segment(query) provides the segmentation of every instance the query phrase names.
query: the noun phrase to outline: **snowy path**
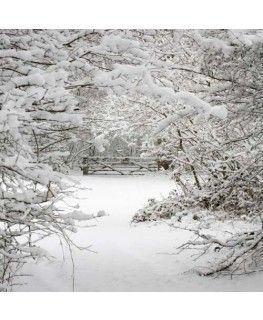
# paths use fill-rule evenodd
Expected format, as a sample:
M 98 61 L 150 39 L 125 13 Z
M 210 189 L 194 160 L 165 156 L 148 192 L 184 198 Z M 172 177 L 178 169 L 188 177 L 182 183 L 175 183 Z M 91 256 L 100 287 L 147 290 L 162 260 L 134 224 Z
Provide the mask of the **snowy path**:
M 92 243 L 92 249 L 98 253 L 74 250 L 75 270 L 75 291 L 207 291 L 262 290 L 263 286 L 262 276 L 231 280 L 227 279 L 210 279 L 202 278 L 192 274 L 182 274 L 192 266 L 191 258 L 185 254 L 180 256 L 174 255 L 158 254 L 162 252 L 173 252 L 177 245 L 188 236 L 185 232 L 170 230 L 167 225 L 141 224 L 137 226 L 131 226 L 130 221 L 133 213 L 145 204 L 148 198 L 166 196 L 173 187 L 173 182 L 169 180 L 167 176 L 141 176 L 133 177 L 111 176 L 88 176 L 80 178 L 82 185 L 93 190 L 83 190 L 78 192 L 78 197 L 89 197 L 85 200 L 77 200 L 83 210 L 90 214 L 103 208 L 109 215 L 98 220 L 95 227 L 82 229 L 73 238 L 78 244 L 86 246 Z M 26 271 L 34 275 L 27 280 L 28 284 L 15 290 L 21 291 L 72 291 L 71 270 L 71 263 L 67 253 L 66 260 L 62 261 L 61 249 L 57 240 L 50 239 L 45 241 L 44 245 L 57 259 L 51 262 L 31 263 L 25 267 Z

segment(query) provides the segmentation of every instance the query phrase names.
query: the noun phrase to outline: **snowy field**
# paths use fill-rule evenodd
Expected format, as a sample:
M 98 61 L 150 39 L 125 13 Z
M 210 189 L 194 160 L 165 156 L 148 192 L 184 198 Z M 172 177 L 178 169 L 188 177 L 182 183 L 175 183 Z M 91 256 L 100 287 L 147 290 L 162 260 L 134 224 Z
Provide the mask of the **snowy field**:
M 147 176 L 90 176 L 78 177 L 82 189 L 68 199 L 69 203 L 79 203 L 81 209 L 87 213 L 95 213 L 99 210 L 105 210 L 108 215 L 90 223 L 95 227 L 83 228 L 72 237 L 78 245 L 85 246 L 92 245 L 91 249 L 97 252 L 95 253 L 74 249 L 75 279 L 75 291 L 250 291 L 262 291 L 263 285 L 263 274 L 253 275 L 231 279 L 227 278 L 218 278 L 214 279 L 201 277 L 187 271 L 194 266 L 189 252 L 185 252 L 180 255 L 164 254 L 175 252 L 176 247 L 190 237 L 188 232 L 175 230 L 164 224 L 145 223 L 134 226 L 130 224 L 133 214 L 146 203 L 148 198 L 156 197 L 160 199 L 168 195 L 169 191 L 176 185 L 165 175 Z M 13 289 L 17 291 L 72 291 L 72 266 L 69 254 L 65 248 L 65 256 L 64 260 L 59 242 L 55 237 L 44 241 L 42 245 L 56 258 L 51 261 L 43 261 L 27 264 L 24 271 L 33 275 L 26 279 L 27 284 Z

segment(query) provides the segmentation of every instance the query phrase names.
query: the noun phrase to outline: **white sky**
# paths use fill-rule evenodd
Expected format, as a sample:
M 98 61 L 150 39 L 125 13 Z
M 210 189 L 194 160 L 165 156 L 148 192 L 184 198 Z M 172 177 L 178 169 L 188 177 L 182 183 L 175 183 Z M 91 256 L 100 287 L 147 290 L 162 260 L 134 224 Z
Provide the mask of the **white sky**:
M 22 0 L 3 0 L 1 3 L 1 11 L 0 28 L 101 28 L 258 28 L 262 27 L 262 1 L 258 0 L 243 1 L 225 0 L 216 1 L 210 0 L 164 0 L 160 1 L 148 0 L 98 0 L 94 1 L 86 0 L 76 0 L 72 1 L 62 0 Z

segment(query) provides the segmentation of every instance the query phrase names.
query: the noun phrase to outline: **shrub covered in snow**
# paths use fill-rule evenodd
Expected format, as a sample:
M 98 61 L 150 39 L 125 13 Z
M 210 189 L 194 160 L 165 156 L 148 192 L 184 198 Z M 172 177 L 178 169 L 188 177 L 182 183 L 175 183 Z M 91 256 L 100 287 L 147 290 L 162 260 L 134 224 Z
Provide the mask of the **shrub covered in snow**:
M 61 172 L 66 172 L 68 168 L 67 158 L 69 154 L 68 145 L 75 140 L 75 129 L 81 125 L 81 116 L 76 110 L 77 100 L 68 87 L 68 82 L 72 80 L 72 73 L 77 71 L 68 49 L 67 44 L 71 36 L 70 32 L 46 30 L 2 30 L 0 40 L 0 191 L 0 281 L 2 289 L 6 289 L 11 285 L 17 283 L 18 270 L 29 258 L 47 257 L 48 253 L 37 245 L 38 241 L 50 235 L 56 235 L 65 240 L 69 247 L 73 244 L 67 233 L 76 231 L 75 222 L 81 216 L 81 220 L 94 218 L 94 216 L 73 213 L 69 213 L 73 208 L 63 208 L 58 205 L 58 201 L 62 201 L 68 187 L 63 181 Z
M 200 60 L 200 64 L 197 69 L 185 68 L 177 68 L 183 72 L 191 76 L 193 91 L 214 106 L 211 113 L 217 114 L 218 118 L 208 118 L 205 113 L 196 117 L 194 113 L 187 113 L 183 118 L 180 114 L 173 117 L 164 119 L 161 129 L 157 131 L 162 142 L 158 148 L 169 148 L 169 157 L 174 159 L 172 164 L 175 168 L 173 176 L 181 192 L 172 192 L 169 197 L 159 202 L 151 200 L 148 205 L 135 214 L 133 221 L 157 220 L 174 216 L 179 218 L 182 211 L 197 209 L 225 213 L 222 215 L 234 218 L 244 216 L 252 221 L 262 216 L 263 204 L 263 155 L 262 140 L 263 136 L 262 99 L 262 64 L 263 44 L 260 30 L 256 31 L 237 31 L 209 31 L 187 33 L 187 43 L 191 42 L 190 47 L 195 47 Z M 230 250 L 229 257 L 225 263 L 219 263 L 219 267 L 215 267 L 205 274 L 212 274 L 229 268 L 241 261 L 247 261 L 247 252 L 251 260 L 254 252 L 259 258 L 262 247 L 262 233 L 260 225 L 256 224 L 252 239 L 246 242 L 247 236 L 243 234 L 232 236 L 237 240 L 232 239 L 218 245 Z M 197 243 L 205 246 L 212 243 L 217 243 L 216 237 L 210 240 L 199 233 Z M 240 259 L 232 249 L 245 239 Z M 218 105 L 225 105 L 227 113 L 222 109 Z

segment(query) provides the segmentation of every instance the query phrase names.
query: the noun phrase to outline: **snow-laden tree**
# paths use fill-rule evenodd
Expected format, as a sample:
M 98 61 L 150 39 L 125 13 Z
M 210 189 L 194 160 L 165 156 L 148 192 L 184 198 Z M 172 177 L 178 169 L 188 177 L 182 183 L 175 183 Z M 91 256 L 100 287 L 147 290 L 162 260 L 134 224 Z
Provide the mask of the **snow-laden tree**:
M 181 34 L 180 41 L 184 50 L 189 56 L 183 65 L 172 63 L 168 61 L 166 69 L 175 69 L 180 79 L 186 78 L 182 85 L 194 94 L 193 100 L 189 94 L 185 95 L 186 101 L 191 100 L 193 106 L 196 95 L 213 108 L 209 108 L 196 102 L 205 111 L 196 116 L 195 112 L 186 111 L 183 105 L 177 105 L 173 115 L 164 117 L 157 130 L 161 144 L 156 146 L 174 159 L 173 164 L 175 168 L 173 175 L 181 188 L 181 192 L 174 192 L 165 200 L 159 203 L 151 200 L 148 207 L 140 211 L 134 216 L 134 221 L 141 221 L 150 219 L 168 218 L 198 208 L 223 217 L 242 218 L 250 222 L 251 232 L 235 234 L 224 240 L 211 236 L 205 229 L 195 230 L 197 237 L 196 241 L 186 243 L 183 247 L 202 249 L 206 252 L 211 251 L 216 247 L 219 252 L 222 248 L 223 256 L 219 255 L 218 262 L 208 270 L 201 270 L 201 274 L 208 275 L 228 270 L 237 272 L 239 265 L 245 270 L 257 267 L 262 263 L 262 191 L 263 187 L 262 138 L 262 53 L 263 47 L 261 30 L 234 31 L 226 30 L 208 30 L 204 31 L 186 31 Z M 219 117 L 210 117 L 211 112 Z
M 0 176 L 0 204 L 1 208 L 0 221 L 0 283 L 3 290 L 16 283 L 19 268 L 29 259 L 48 256 L 47 252 L 36 243 L 40 240 L 51 235 L 56 235 L 62 238 L 70 248 L 73 244 L 67 231 L 76 231 L 75 221 L 93 218 L 93 215 L 85 215 L 78 211 L 77 206 L 71 208 L 63 206 L 63 197 L 67 192 L 68 186 L 62 178 L 61 172 L 67 172 L 68 145 L 74 142 L 77 137 L 74 131 L 81 125 L 81 116 L 77 110 L 77 101 L 75 97 L 70 91 L 70 86 L 78 70 L 85 67 L 68 49 L 68 42 L 73 40 L 70 32 L 46 30 L 2 30 L 0 36 Z
M 182 191 L 172 193 L 168 199 L 158 203 L 151 201 L 148 207 L 137 214 L 133 220 L 157 219 L 161 217 L 169 217 L 183 211 L 198 208 L 210 213 L 215 212 L 222 216 L 234 217 L 238 216 L 247 219 L 252 223 L 256 219 L 261 219 L 262 207 L 262 46 L 262 30 L 235 31 L 231 30 L 109 30 L 75 35 L 69 44 L 76 58 L 88 62 L 91 67 L 86 75 L 77 79 L 72 87 L 105 90 L 111 101 L 114 94 L 118 102 L 108 110 L 117 109 L 114 117 L 117 123 L 105 122 L 106 118 L 94 129 L 95 137 L 91 136 L 102 151 L 106 136 L 113 137 L 114 130 L 124 138 L 127 131 L 135 140 L 137 135 L 145 138 L 144 149 L 145 154 L 172 159 L 173 177 Z M 203 246 L 205 251 L 216 245 L 227 250 L 227 259 L 203 274 L 209 274 L 230 268 L 241 262 L 259 261 L 261 257 L 261 240 L 262 234 L 261 229 L 248 234 L 235 235 L 224 242 L 207 236 L 206 232 L 195 231 L 200 241 L 186 244 L 187 248 L 195 244 Z M 116 114 L 126 115 L 125 125 L 118 126 L 118 119 Z M 93 44 L 85 40 L 93 38 Z M 90 115 L 95 112 L 91 109 Z M 100 138 L 96 140 L 97 133 Z
M 74 219 L 88 219 L 92 217 L 65 209 L 64 215 L 56 202 L 65 192 L 65 186 L 61 175 L 80 162 L 82 157 L 88 152 L 109 152 L 123 144 L 132 150 L 136 145 L 144 155 L 151 155 L 172 161 L 173 177 L 181 189 L 159 204 L 152 200 L 148 207 L 135 216 L 134 220 L 166 218 L 193 207 L 234 216 L 261 218 L 262 201 L 262 31 L 202 30 L 3 30 L 0 39 L 0 124 L 1 212 L 0 254 L 1 280 L 3 284 L 12 283 L 16 269 L 30 257 L 46 255 L 35 243 L 39 239 L 55 233 L 71 244 L 67 231 L 74 231 Z M 252 232 L 256 235 L 249 245 L 253 249 L 261 243 L 261 232 Z M 216 239 L 204 238 L 202 245 L 214 245 Z M 221 246 L 236 250 L 240 242 L 236 241 L 234 246 L 221 242 Z M 234 251 L 232 262 L 236 262 L 237 251 Z M 242 234 L 239 239 L 247 239 L 247 235 Z M 205 234 L 198 231 L 199 238 Z
M 262 71 L 262 32 L 258 30 L 237 31 L 225 30 L 109 30 L 105 32 L 94 33 L 97 40 L 95 45 L 85 42 L 85 37 L 76 37 L 74 52 L 79 50 L 80 58 L 88 61 L 93 64 L 88 77 L 84 77 L 74 85 L 86 88 L 104 89 L 111 98 L 113 94 L 118 95 L 119 103 L 115 105 L 117 112 L 132 116 L 120 130 L 119 134 L 125 136 L 128 127 L 135 140 L 139 127 L 135 124 L 146 122 L 149 126 L 142 126 L 141 136 L 147 137 L 144 144 L 146 153 L 172 160 L 173 177 L 182 190 L 159 204 L 153 203 L 137 215 L 134 220 L 155 219 L 159 217 L 169 217 L 180 211 L 197 207 L 212 212 L 224 212 L 222 215 L 258 218 L 262 211 Z M 104 141 L 105 136 L 111 136 L 117 125 L 102 125 L 103 136 L 100 142 Z
M 103 135 L 115 139 L 116 134 L 125 141 L 134 139 L 130 144 L 141 142 L 143 137 L 145 147 L 141 147 L 147 154 L 149 150 L 148 145 L 153 143 L 144 137 L 152 136 L 153 128 L 157 132 L 174 120 L 175 114 L 180 118 L 185 117 L 189 114 L 218 114 L 216 108 L 212 108 L 207 102 L 202 100 L 189 90 L 191 82 L 174 67 L 178 65 L 191 64 L 197 64 L 196 60 L 185 59 L 185 52 L 180 43 L 182 35 L 182 31 L 164 30 L 108 30 L 106 31 L 94 32 L 93 36 L 97 42 L 96 46 L 86 41 L 86 35 L 75 36 L 75 41 L 71 43 L 74 54 L 79 54 L 79 59 L 86 61 L 92 66 L 86 76 L 82 75 L 81 79 L 75 82 L 76 94 L 83 102 L 79 108 L 86 109 L 86 127 L 90 127 L 89 120 L 95 119 L 96 123 L 94 132 L 98 131 L 99 136 L 103 130 Z M 109 98 L 98 103 L 95 92 L 91 98 L 91 90 L 103 90 L 107 93 Z M 153 149 L 152 155 L 167 155 L 167 151 L 157 152 Z M 85 139 L 90 144 L 92 134 Z M 100 123 L 102 130 L 98 130 Z

